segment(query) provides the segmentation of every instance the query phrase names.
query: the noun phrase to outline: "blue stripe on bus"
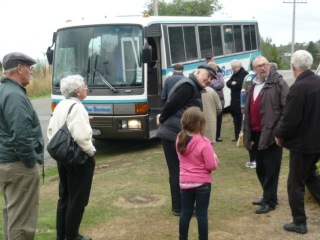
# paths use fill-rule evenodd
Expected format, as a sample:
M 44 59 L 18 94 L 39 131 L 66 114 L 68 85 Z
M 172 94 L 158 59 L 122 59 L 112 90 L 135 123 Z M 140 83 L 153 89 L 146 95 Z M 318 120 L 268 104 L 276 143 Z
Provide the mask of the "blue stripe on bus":
M 143 102 L 147 102 L 147 100 L 145 99 L 138 99 L 134 100 L 134 99 L 132 100 L 83 100 L 82 103 L 86 104 L 90 104 L 92 103 L 97 104 L 114 103 L 132 103 Z M 52 102 L 57 102 L 57 103 L 61 101 L 63 99 L 52 99 Z

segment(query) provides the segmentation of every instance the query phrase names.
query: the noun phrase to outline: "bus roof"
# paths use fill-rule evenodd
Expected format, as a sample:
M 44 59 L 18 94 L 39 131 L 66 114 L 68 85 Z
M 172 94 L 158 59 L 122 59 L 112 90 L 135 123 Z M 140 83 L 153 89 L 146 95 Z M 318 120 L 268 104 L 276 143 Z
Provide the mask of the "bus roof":
M 65 24 L 60 28 L 66 28 L 80 26 L 102 25 L 109 24 L 136 24 L 144 26 L 148 26 L 152 24 L 163 23 L 170 23 L 174 24 L 185 23 L 194 23 L 198 24 L 215 23 L 233 23 L 242 22 L 255 23 L 258 21 L 255 19 L 242 19 L 227 17 L 191 17 L 169 16 L 120 16 L 116 17 L 110 17 L 89 19 L 83 18 L 79 20 L 67 20 Z

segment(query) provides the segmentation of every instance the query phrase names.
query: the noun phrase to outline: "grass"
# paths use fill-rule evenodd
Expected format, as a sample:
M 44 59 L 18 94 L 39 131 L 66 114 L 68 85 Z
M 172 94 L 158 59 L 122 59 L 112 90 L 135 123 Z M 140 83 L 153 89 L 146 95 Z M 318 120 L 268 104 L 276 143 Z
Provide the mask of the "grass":
M 128 141 L 97 141 L 98 153 L 96 157 L 97 162 L 89 205 L 86 209 L 80 230 L 82 234 L 90 236 L 94 239 L 109 240 L 129 240 L 169 240 L 178 238 L 178 226 L 179 218 L 171 215 L 170 193 L 168 179 L 168 173 L 160 141 L 154 140 L 148 142 Z M 286 191 L 286 182 L 288 171 L 288 150 L 284 151 L 282 166 L 279 182 L 279 204 L 276 210 L 264 215 L 258 215 L 254 213 L 256 207 L 251 205 L 251 201 L 261 197 L 261 190 L 254 170 L 245 168 L 244 165 L 249 156 L 246 150 L 239 148 L 231 141 L 233 134 L 232 119 L 228 113 L 223 117 L 222 143 L 217 143 L 214 147 L 220 161 L 218 170 L 213 173 L 213 182 L 211 199 L 209 209 L 209 239 L 222 240 L 244 239 L 318 239 L 319 233 L 319 207 L 312 202 L 307 201 L 306 205 L 309 233 L 303 236 L 293 233 L 287 233 L 282 229 L 282 225 L 291 220 Z M 57 198 L 58 178 L 56 168 L 46 169 L 46 176 L 45 183 L 41 185 L 40 196 L 40 208 L 36 240 L 55 240 L 55 213 Z M 197 239 L 197 227 L 196 218 L 192 218 L 189 233 L 189 240 Z

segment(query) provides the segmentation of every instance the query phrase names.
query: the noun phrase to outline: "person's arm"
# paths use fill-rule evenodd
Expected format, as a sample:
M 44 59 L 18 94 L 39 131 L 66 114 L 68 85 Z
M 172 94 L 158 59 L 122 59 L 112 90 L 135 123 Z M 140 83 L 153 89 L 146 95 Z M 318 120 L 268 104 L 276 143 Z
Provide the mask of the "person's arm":
M 30 103 L 26 98 L 19 94 L 11 94 L 7 99 L 7 103 L 4 109 L 4 114 L 8 127 L 10 134 L 12 135 L 11 142 L 15 152 L 17 155 L 19 160 L 24 163 L 28 167 L 33 167 L 37 162 L 37 155 L 33 144 L 35 139 L 32 132 L 33 128 L 33 115 L 35 113 Z
M 167 99 L 168 95 L 167 88 L 168 90 L 168 86 L 167 79 L 164 84 L 164 86 L 162 90 L 161 98 L 162 102 L 164 102 L 165 103 Z
M 284 85 L 282 86 L 281 95 L 281 104 L 283 108 L 282 114 L 279 120 L 275 129 L 275 137 L 282 139 L 286 139 L 294 135 L 300 123 L 303 116 L 304 99 L 299 92 L 299 87 L 291 86 L 290 91 L 287 95 L 289 88 L 287 84 L 284 80 Z
M 188 83 L 183 83 L 185 84 L 180 85 L 173 94 L 173 96 L 166 103 L 162 110 L 159 121 L 162 123 L 168 118 L 174 114 L 184 106 L 189 100 L 192 97 L 193 93 L 193 89 L 192 85 Z
M 76 143 L 81 147 L 82 151 L 86 152 L 89 156 L 93 156 L 96 150 L 92 142 L 92 129 L 90 125 L 89 120 L 88 112 L 87 112 L 82 104 L 76 104 L 73 108 L 68 117 L 68 121 L 67 122 L 70 133 Z
M 211 144 L 210 141 L 204 141 L 202 148 L 202 156 L 204 160 L 206 168 L 207 169 L 211 171 L 216 170 L 218 167 L 218 160 L 213 149 Z
M 216 111 L 217 117 L 222 111 L 222 107 L 221 102 L 218 95 L 214 90 L 213 93 L 212 91 L 214 102 L 216 107 Z
M 220 90 L 224 88 L 225 84 L 223 76 L 220 74 L 218 74 L 216 75 L 217 79 L 212 80 L 210 84 L 210 88 L 211 87 L 216 90 Z

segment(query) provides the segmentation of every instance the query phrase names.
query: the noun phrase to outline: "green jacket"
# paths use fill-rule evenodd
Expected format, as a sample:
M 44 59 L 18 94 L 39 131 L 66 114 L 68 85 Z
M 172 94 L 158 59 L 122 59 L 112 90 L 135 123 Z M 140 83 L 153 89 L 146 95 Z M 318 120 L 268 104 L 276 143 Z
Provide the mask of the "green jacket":
M 0 90 L 0 164 L 16 162 L 17 161 L 21 161 L 28 167 L 33 167 L 37 162 L 42 165 L 44 157 L 44 140 L 42 135 L 41 126 L 37 115 L 33 107 L 26 94 L 25 88 L 20 85 L 15 81 L 8 78 L 1 79 Z

